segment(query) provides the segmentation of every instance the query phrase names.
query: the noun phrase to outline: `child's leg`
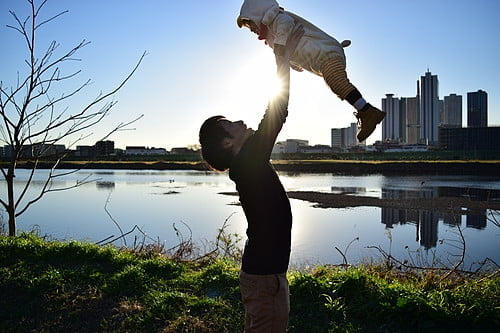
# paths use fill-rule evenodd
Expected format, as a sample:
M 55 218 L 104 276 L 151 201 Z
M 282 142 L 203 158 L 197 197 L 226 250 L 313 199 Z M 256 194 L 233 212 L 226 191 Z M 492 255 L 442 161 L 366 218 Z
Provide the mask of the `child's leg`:
M 342 100 L 346 100 L 359 111 L 366 107 L 366 102 L 357 88 L 349 81 L 345 68 L 346 67 L 345 62 L 341 57 L 335 57 L 328 60 L 322 65 L 321 70 L 325 81 L 334 93 Z
M 385 112 L 383 112 L 366 102 L 357 88 L 349 81 L 345 68 L 345 62 L 343 58 L 339 57 L 335 57 L 328 60 L 323 64 L 321 69 L 324 79 L 333 92 L 342 100 L 347 100 L 358 112 L 354 114 L 358 119 L 360 130 L 357 136 L 360 142 L 364 141 L 374 130 L 377 124 L 381 122 L 385 116 Z

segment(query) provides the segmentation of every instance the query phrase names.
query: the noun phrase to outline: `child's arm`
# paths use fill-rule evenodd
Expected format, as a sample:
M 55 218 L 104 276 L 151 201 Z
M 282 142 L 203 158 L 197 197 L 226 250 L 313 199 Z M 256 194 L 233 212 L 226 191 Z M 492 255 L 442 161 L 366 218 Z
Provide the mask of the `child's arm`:
M 274 40 L 274 45 L 273 49 L 278 62 L 278 57 L 284 57 L 285 47 L 295 25 L 294 19 L 285 13 L 281 13 L 276 16 L 274 23 L 272 24 L 276 26 L 276 32 Z

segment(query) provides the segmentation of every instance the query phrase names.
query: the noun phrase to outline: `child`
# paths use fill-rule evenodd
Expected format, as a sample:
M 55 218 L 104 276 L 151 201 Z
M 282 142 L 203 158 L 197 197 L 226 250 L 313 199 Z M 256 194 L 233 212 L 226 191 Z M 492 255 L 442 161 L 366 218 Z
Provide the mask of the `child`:
M 292 215 L 290 203 L 285 190 L 276 172 L 270 163 L 270 156 L 276 139 L 285 121 L 288 111 L 290 70 L 289 61 L 303 33 L 303 29 L 300 25 L 295 27 L 285 44 L 283 55 L 277 62 L 278 76 L 283 80 L 283 92 L 275 97 L 270 103 L 256 132 L 249 128 L 241 121 L 230 121 L 222 116 L 215 116 L 207 119 L 200 128 L 199 136 L 203 158 L 212 168 L 222 171 L 229 169 L 229 176 L 235 183 L 248 224 L 247 233 L 248 239 L 245 245 L 240 274 L 240 288 L 245 311 L 245 332 L 286 332 L 290 307 L 288 282 L 286 277 L 289 261 L 291 242 Z
M 240 28 L 244 26 L 248 28 L 274 50 L 276 58 L 281 57 L 286 40 L 295 25 L 300 24 L 304 27 L 304 35 L 290 61 L 290 65 L 294 69 L 301 71 L 305 69 L 317 75 L 322 76 L 333 92 L 342 100 L 346 100 L 358 111 L 354 113 L 358 120 L 360 130 L 357 137 L 360 142 L 364 141 L 374 130 L 377 124 L 381 122 L 385 116 L 385 112 L 381 111 L 365 101 L 359 91 L 347 78 L 345 56 L 343 48 L 349 45 L 349 40 L 341 43 L 301 17 L 284 10 L 275 0 L 244 0 L 237 23 Z

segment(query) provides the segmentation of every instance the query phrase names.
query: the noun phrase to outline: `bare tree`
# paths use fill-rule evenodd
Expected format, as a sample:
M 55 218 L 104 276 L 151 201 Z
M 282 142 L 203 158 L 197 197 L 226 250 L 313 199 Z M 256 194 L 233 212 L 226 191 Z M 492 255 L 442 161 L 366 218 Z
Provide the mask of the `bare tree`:
M 47 19 L 42 19 L 40 12 L 48 0 L 41 1 L 39 5 L 35 5 L 35 0 L 26 0 L 30 6 L 31 13 L 23 20 L 15 12 L 9 11 L 16 24 L 6 26 L 21 35 L 26 47 L 27 53 L 25 74 L 17 74 L 17 82 L 8 88 L 0 80 L 0 142 L 6 146 L 6 160 L 0 167 L 6 186 L 6 197 L 1 197 L 0 202 L 8 216 L 8 231 L 10 236 L 16 235 L 16 218 L 47 193 L 53 191 L 60 191 L 79 186 L 89 181 L 88 179 L 79 180 L 75 184 L 62 188 L 55 188 L 52 183 L 54 179 L 76 171 L 56 172 L 57 167 L 66 156 L 66 152 L 55 152 L 54 147 L 61 145 L 63 141 L 69 143 L 69 148 L 91 135 L 90 129 L 107 116 L 116 103 L 113 99 L 113 95 L 122 88 L 137 70 L 145 55 L 144 52 L 130 72 L 116 87 L 108 92 L 98 94 L 95 99 L 72 112 L 66 107 L 62 107 L 62 102 L 67 102 L 90 84 L 88 80 L 74 89 L 61 94 L 51 93 L 72 80 L 82 71 L 78 70 L 64 75 L 60 68 L 65 62 L 79 60 L 74 57 L 77 52 L 90 43 L 84 40 L 69 50 L 60 52 L 57 41 L 52 41 L 44 51 L 39 52 L 37 35 L 40 28 L 67 12 L 63 11 Z M 35 172 L 40 167 L 42 159 L 48 163 L 48 173 L 39 191 L 28 194 Z M 14 182 L 15 174 L 21 160 L 28 160 L 30 164 L 27 181 L 20 185 Z M 142 115 L 131 121 L 120 123 L 103 135 L 102 141 L 112 133 L 126 129 Z

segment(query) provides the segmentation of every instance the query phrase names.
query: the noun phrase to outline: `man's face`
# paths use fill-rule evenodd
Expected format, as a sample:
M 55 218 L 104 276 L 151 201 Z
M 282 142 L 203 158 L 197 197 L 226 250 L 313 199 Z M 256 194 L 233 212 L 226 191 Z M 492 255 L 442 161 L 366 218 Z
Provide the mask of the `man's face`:
M 218 121 L 221 126 L 234 138 L 247 135 L 248 133 L 252 133 L 254 132 L 251 128 L 247 128 L 246 124 L 241 120 L 237 121 L 232 121 L 225 119 L 227 118 L 223 118 Z
M 222 143 L 222 146 L 233 151 L 234 154 L 237 154 L 245 142 L 254 132 L 251 128 L 247 128 L 243 121 L 230 121 L 224 118 L 223 118 L 218 121 L 220 125 L 232 138 L 225 138 Z

